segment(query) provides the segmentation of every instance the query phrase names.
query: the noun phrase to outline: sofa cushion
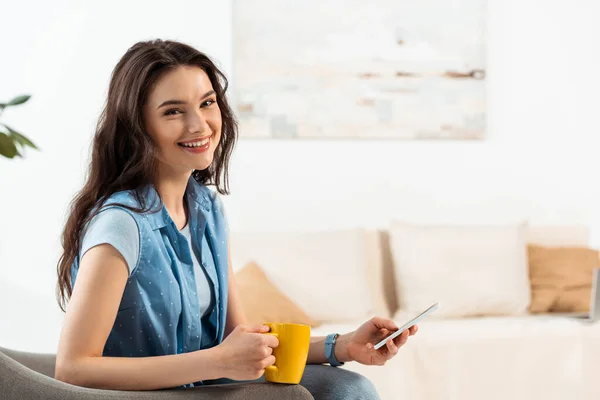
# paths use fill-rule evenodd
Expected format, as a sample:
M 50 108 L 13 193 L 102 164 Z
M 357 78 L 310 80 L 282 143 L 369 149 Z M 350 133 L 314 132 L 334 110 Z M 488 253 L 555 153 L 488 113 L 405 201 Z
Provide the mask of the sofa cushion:
M 529 268 L 532 296 L 530 311 L 534 313 L 551 312 L 578 312 L 589 311 L 594 268 L 600 268 L 600 257 L 598 251 L 585 247 L 552 247 L 533 245 L 528 245 Z
M 431 315 L 437 317 L 457 317 L 489 315 L 520 315 L 526 313 L 530 299 L 530 289 L 527 264 L 524 223 L 500 225 L 422 225 L 394 222 L 390 228 L 391 249 L 394 260 L 394 270 L 400 309 L 413 313 L 419 313 L 435 302 L 440 302 L 441 308 Z
M 518 317 L 493 317 L 450 319 L 425 319 L 419 325 L 419 331 L 400 351 L 399 355 L 384 367 L 394 372 L 394 379 L 404 383 L 403 391 L 394 393 L 395 398 L 426 399 L 572 399 L 585 399 L 583 391 L 596 386 L 593 379 L 585 381 L 585 377 L 597 376 L 600 372 L 599 364 L 587 355 L 591 353 L 598 356 L 600 347 L 600 324 L 589 324 L 576 319 L 546 315 Z M 400 323 L 409 318 L 411 314 L 398 314 L 396 321 Z
M 278 289 L 266 276 L 261 268 L 255 262 L 250 262 L 241 270 L 236 273 L 236 279 L 238 291 L 245 316 L 249 324 L 263 324 L 269 322 L 291 323 L 304 324 L 312 326 L 318 326 L 318 323 L 312 319 L 297 305 L 287 296 Z
M 371 315 L 373 311 L 366 244 L 366 233 L 361 228 L 335 231 L 291 232 L 232 232 L 230 237 L 233 268 L 235 272 L 251 261 L 255 261 L 264 271 L 269 280 L 275 285 L 314 320 L 322 322 L 351 321 L 363 319 Z
M 347 363 L 342 367 L 362 374 L 373 382 L 382 399 L 446 399 L 451 400 L 474 399 L 539 399 L 558 400 L 575 398 L 580 399 L 598 399 L 598 389 L 594 377 L 600 375 L 600 368 L 597 360 L 600 355 L 600 324 L 588 324 L 576 319 L 545 315 L 515 317 L 496 317 L 445 319 L 424 319 L 419 324 L 419 331 L 399 351 L 398 355 L 381 367 L 367 366 L 353 362 Z M 323 325 L 313 330 L 312 335 L 322 336 L 334 332 L 345 333 L 356 329 L 362 321 L 352 323 Z M 411 317 L 412 313 L 400 312 L 395 315 L 394 321 L 400 325 Z M 595 397 L 584 397 L 584 391 L 596 393 Z

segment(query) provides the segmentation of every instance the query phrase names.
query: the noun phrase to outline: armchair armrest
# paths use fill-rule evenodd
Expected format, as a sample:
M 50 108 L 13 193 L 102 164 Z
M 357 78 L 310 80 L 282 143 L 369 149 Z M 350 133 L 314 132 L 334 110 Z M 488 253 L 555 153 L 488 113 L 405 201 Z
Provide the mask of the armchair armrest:
M 108 399 L 112 400 L 139 399 L 172 399 L 219 400 L 223 399 L 236 400 L 273 400 L 277 399 L 304 400 L 313 400 L 312 395 L 302 385 L 286 385 L 270 383 L 241 383 L 212 385 L 199 388 L 181 389 L 172 389 L 149 391 L 128 391 L 93 389 L 75 386 L 53 379 L 55 356 L 51 354 L 39 354 L 22 352 L 0 348 L 0 398 L 5 400 L 28 399 L 63 400 L 75 400 Z

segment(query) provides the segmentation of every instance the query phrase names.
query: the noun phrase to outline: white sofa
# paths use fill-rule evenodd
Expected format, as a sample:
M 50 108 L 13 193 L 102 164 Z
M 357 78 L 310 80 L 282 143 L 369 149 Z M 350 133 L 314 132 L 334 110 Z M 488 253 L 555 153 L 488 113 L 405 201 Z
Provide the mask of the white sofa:
M 419 333 L 402 349 L 398 356 L 382 367 L 366 366 L 350 362 L 343 367 L 363 374 L 374 383 L 382 399 L 409 399 L 413 400 L 526 399 L 562 400 L 567 399 L 600 399 L 600 324 L 591 324 L 560 316 L 516 314 L 510 315 L 452 318 L 428 318 L 419 324 Z M 231 236 L 232 258 L 235 272 L 251 261 L 256 261 L 265 271 L 270 280 L 289 296 L 311 316 L 323 324 L 313 329 L 313 335 L 351 331 L 373 315 L 390 316 L 400 324 L 413 314 L 403 310 L 402 297 L 396 293 L 396 276 L 390 233 L 351 229 L 329 232 L 234 232 Z M 526 227 L 525 242 L 546 245 L 589 245 L 589 232 L 585 226 L 561 227 Z

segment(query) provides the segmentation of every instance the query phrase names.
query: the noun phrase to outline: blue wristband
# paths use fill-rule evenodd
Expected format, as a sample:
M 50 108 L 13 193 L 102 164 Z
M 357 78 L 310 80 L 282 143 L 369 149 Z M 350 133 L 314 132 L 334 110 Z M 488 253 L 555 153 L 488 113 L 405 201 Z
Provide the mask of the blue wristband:
M 325 356 L 331 366 L 335 367 L 344 365 L 344 362 L 339 362 L 335 357 L 335 346 L 338 335 L 339 336 L 338 332 L 333 334 L 326 335 L 325 344 Z

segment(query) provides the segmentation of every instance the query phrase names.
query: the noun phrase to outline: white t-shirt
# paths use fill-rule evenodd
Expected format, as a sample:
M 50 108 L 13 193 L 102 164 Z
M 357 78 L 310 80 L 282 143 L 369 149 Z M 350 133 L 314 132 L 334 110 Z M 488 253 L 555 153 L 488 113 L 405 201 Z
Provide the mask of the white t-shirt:
M 124 257 L 130 273 L 135 268 L 139 253 L 139 230 L 133 217 L 126 211 L 116 208 L 110 208 L 97 215 L 90 221 L 83 238 L 80 254 L 80 260 L 88 250 L 101 244 L 110 244 Z M 207 315 L 211 311 L 213 294 L 212 289 L 205 271 L 192 249 L 189 223 L 180 231 L 186 239 L 192 256 L 201 316 Z

